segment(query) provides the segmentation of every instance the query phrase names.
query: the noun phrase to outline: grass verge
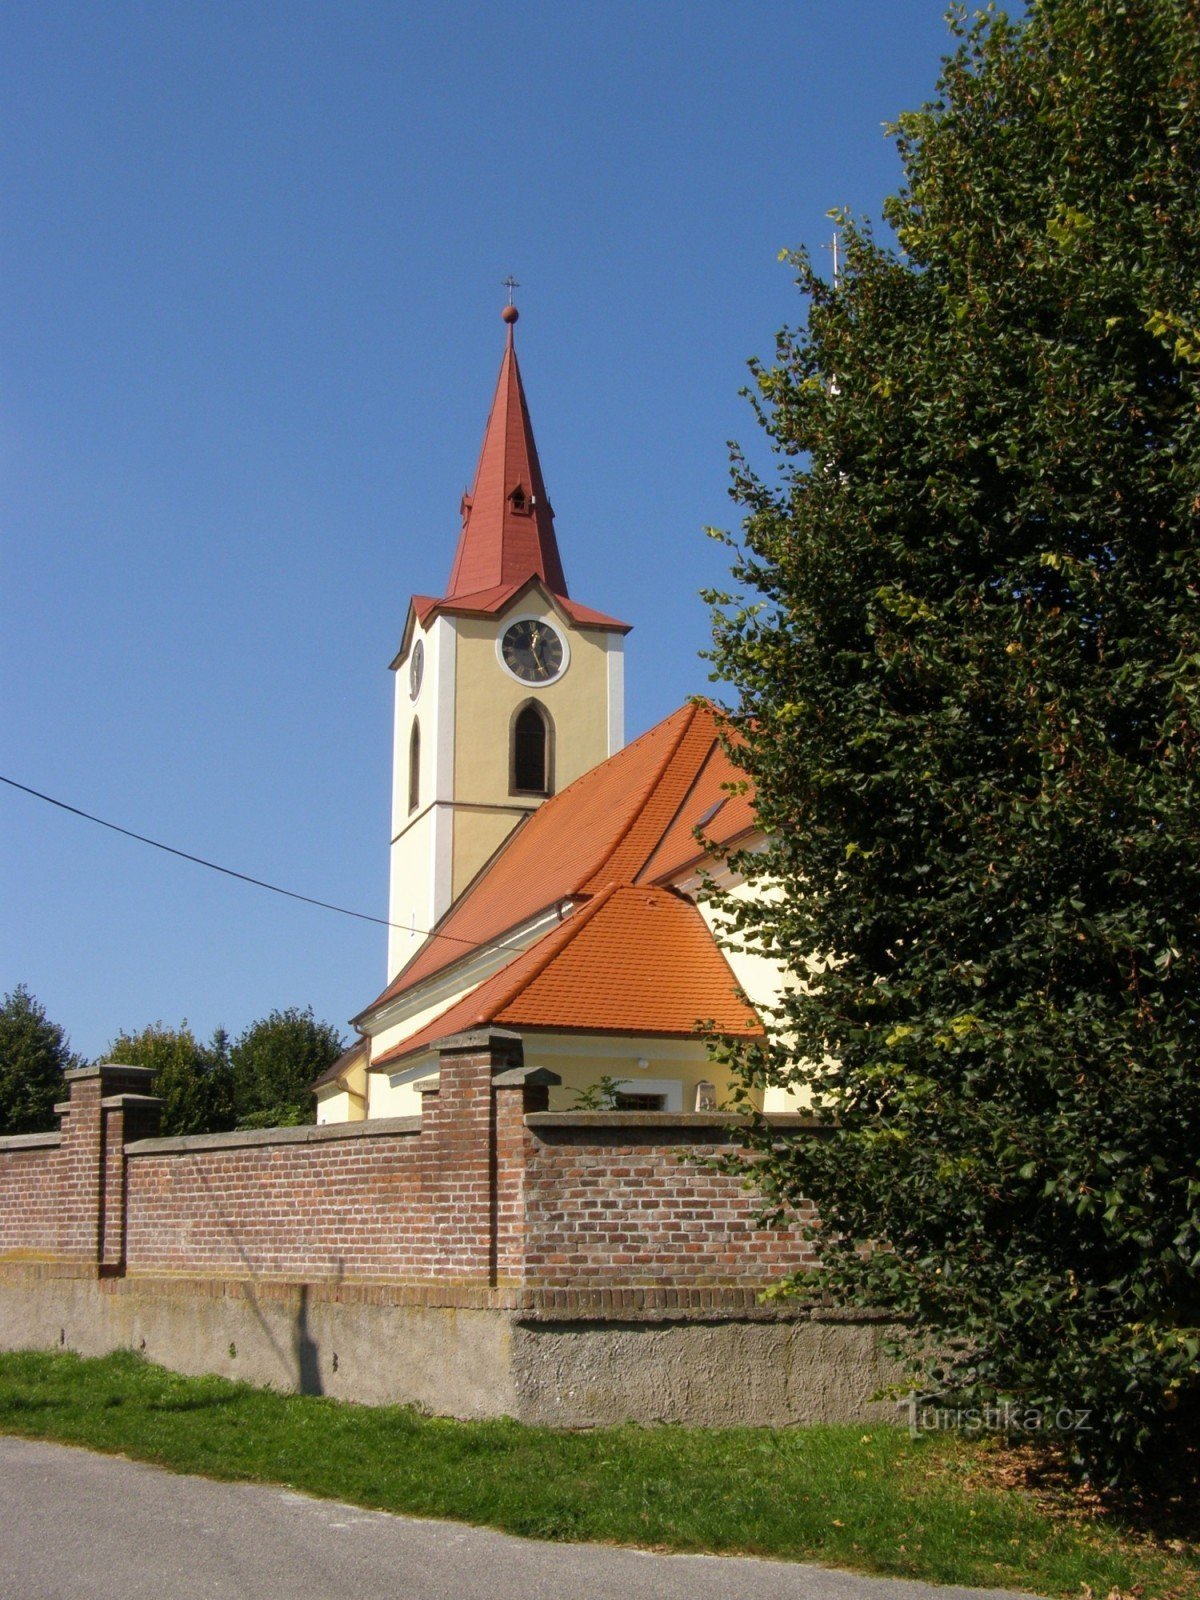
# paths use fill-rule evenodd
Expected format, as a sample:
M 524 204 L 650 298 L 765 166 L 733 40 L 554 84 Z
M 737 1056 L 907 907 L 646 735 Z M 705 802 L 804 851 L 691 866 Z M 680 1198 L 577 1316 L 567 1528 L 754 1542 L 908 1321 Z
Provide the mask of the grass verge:
M 1020 1587 L 1045 1595 L 1136 1595 L 1151 1600 L 1200 1600 L 1200 1548 L 1142 1536 L 1067 1492 L 1001 1486 L 1013 1460 L 996 1441 L 932 1435 L 913 1440 L 897 1428 L 819 1427 L 784 1430 L 620 1427 L 567 1433 L 503 1420 L 468 1423 L 429 1417 L 408 1408 L 373 1408 L 259 1389 L 214 1377 L 185 1378 L 126 1353 L 88 1361 L 70 1354 L 0 1354 L 0 1432 L 72 1443 L 218 1479 L 267 1481 L 373 1508 L 484 1524 L 533 1538 L 616 1542 L 670 1550 L 738 1553 L 817 1562 L 875 1573 L 986 1587 Z

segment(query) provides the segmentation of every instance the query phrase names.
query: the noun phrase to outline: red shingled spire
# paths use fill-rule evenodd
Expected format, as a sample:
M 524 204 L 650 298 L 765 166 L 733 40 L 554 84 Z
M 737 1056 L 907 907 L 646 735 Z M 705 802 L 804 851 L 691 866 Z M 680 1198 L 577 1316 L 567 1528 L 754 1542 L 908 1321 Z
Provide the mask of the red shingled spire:
M 471 494 L 463 501 L 463 526 L 445 599 L 453 600 L 538 577 L 553 594 L 565 597 L 568 593 L 553 526 L 553 513 L 544 486 L 513 341 L 513 328 L 519 313 L 511 304 L 501 313 L 508 326 L 507 344 Z

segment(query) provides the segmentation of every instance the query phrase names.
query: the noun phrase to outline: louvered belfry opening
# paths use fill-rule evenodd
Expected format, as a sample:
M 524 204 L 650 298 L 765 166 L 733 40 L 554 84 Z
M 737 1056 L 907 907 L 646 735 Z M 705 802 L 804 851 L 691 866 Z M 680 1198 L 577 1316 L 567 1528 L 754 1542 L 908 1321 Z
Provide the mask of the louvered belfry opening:
M 512 734 L 511 786 L 514 793 L 548 795 L 552 790 L 552 727 L 549 715 L 537 701 L 531 701 L 521 708 L 514 720 Z

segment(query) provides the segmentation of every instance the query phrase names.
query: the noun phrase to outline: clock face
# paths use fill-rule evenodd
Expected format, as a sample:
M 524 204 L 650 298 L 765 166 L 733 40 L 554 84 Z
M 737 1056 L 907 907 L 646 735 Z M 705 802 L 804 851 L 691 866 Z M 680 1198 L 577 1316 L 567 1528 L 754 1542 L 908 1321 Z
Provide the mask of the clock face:
M 501 656 L 508 669 L 522 681 L 537 683 L 547 682 L 559 676 L 563 669 L 565 655 L 563 643 L 553 628 L 544 622 L 534 619 L 523 619 L 513 623 L 505 632 L 501 641 Z
M 422 640 L 417 640 L 414 646 L 410 660 L 409 674 L 410 692 L 411 699 L 415 701 L 419 694 L 423 678 L 424 653 Z

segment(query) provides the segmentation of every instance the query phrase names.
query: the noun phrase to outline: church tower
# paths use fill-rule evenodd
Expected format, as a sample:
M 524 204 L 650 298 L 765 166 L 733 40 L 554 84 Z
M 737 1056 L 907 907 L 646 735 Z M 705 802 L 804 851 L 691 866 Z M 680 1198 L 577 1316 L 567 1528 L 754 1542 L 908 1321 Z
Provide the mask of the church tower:
M 461 531 L 446 593 L 442 597 L 413 596 L 396 660 L 389 916 L 388 980 L 406 964 L 447 909 L 520 821 L 545 800 L 620 748 L 623 742 L 623 642 L 629 626 L 570 599 L 513 343 L 518 310 L 511 304 L 503 310 L 508 337 L 473 485 L 461 504 Z

